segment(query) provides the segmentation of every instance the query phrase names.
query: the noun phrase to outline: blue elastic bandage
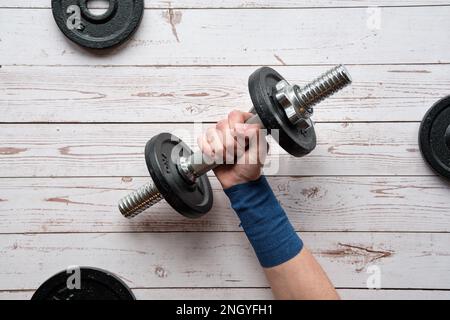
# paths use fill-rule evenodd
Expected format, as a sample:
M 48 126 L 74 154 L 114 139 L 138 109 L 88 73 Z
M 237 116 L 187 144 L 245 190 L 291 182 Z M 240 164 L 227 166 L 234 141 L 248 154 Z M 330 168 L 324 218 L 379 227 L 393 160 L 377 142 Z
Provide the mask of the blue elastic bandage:
M 261 176 L 258 180 L 234 186 L 225 191 L 231 202 L 232 207 L 240 218 L 242 226 L 255 251 L 261 265 L 265 268 L 273 267 L 281 264 L 291 259 L 300 253 L 303 247 L 303 242 L 296 233 L 283 209 L 276 198 L 265 177 Z

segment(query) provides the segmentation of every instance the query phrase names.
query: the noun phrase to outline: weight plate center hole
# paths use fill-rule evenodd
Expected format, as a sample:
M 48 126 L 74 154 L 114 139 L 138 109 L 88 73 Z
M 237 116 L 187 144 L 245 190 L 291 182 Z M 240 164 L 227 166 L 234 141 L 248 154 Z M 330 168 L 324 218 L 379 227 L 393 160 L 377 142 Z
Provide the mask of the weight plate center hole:
M 79 0 L 80 6 L 82 13 L 83 17 L 91 23 L 100 24 L 106 23 L 111 20 L 114 16 L 117 10 L 118 6 L 118 0 Z
M 449 125 L 446 130 L 445 135 L 445 141 L 448 148 L 450 151 L 450 125 Z
M 94 16 L 101 16 L 105 14 L 108 10 L 110 6 L 110 1 L 108 0 L 87 0 L 87 8 L 90 14 Z

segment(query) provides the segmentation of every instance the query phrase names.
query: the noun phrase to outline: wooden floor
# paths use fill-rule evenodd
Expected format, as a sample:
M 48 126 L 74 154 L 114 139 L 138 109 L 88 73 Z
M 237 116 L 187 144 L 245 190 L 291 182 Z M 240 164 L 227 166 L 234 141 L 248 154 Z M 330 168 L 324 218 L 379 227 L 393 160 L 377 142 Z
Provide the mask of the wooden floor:
M 289 80 L 303 84 L 332 66 L 344 62 L 355 80 L 352 86 L 316 108 L 318 148 L 306 158 L 296 159 L 283 153 L 269 157 L 281 163 L 277 174 L 271 174 L 270 183 L 308 247 L 315 253 L 344 298 L 365 299 L 450 299 L 450 184 L 435 176 L 423 162 L 417 144 L 419 123 L 427 109 L 438 99 L 450 93 L 450 0 L 199 0 L 147 1 L 143 24 L 128 44 L 100 55 L 80 48 L 67 40 L 55 25 L 48 0 L 0 0 L 0 299 L 28 298 L 45 279 L 70 265 L 86 265 L 104 268 L 118 274 L 134 291 L 138 298 L 223 299 L 271 298 L 270 290 L 247 240 L 216 179 L 211 178 L 215 193 L 214 210 L 201 220 L 186 220 L 162 203 L 133 221 L 122 218 L 116 206 L 118 199 L 149 179 L 142 151 L 147 140 L 161 131 L 175 132 L 193 146 L 197 122 L 214 123 L 235 108 L 246 111 L 251 107 L 246 85 L 249 74 L 261 65 L 273 66 Z M 368 290 L 367 282 L 375 265 L 381 273 L 381 290 Z

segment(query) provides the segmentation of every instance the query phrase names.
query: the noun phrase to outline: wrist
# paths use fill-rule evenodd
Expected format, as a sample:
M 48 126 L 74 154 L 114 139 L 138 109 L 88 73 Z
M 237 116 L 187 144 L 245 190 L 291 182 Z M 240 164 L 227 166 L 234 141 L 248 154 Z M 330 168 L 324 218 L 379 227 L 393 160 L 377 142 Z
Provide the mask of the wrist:
M 234 186 L 225 190 L 225 192 L 230 200 L 232 207 L 236 212 L 241 221 L 241 224 L 256 253 L 261 265 L 266 268 L 277 266 L 295 257 L 303 249 L 303 243 L 290 223 L 286 214 L 273 193 L 264 176 L 262 176 L 257 180 Z
M 216 173 L 216 174 L 221 185 L 224 190 L 229 189 L 235 186 L 255 181 L 259 180 L 261 177 L 261 173 L 260 171 L 249 175 L 242 175 L 235 173 L 227 173 L 223 175 L 219 174 L 221 173 Z

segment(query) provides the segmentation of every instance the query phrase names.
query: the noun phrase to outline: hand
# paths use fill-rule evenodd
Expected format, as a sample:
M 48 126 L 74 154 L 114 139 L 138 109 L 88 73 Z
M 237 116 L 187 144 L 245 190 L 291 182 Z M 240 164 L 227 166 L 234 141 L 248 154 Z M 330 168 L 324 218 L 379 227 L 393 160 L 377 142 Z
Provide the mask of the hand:
M 237 111 L 234 111 L 229 114 L 227 119 L 218 122 L 215 128 L 209 128 L 206 133 L 199 138 L 198 142 L 203 154 L 218 163 L 222 164 L 213 171 L 225 190 L 235 185 L 256 180 L 260 177 L 262 168 L 266 158 L 268 146 L 265 137 L 265 133 L 261 130 L 261 126 L 257 124 L 243 124 L 254 114 Z

